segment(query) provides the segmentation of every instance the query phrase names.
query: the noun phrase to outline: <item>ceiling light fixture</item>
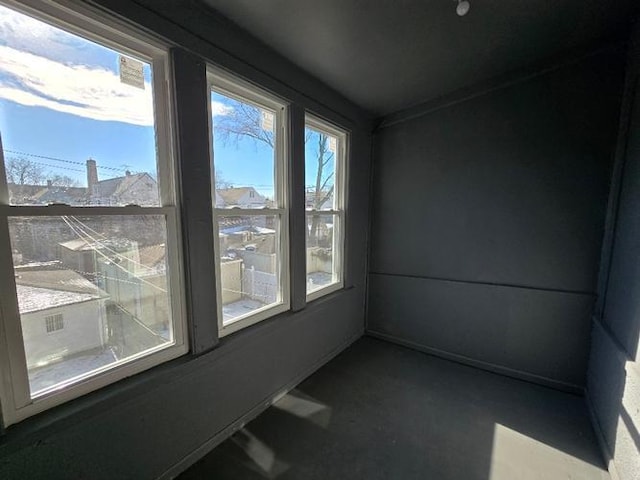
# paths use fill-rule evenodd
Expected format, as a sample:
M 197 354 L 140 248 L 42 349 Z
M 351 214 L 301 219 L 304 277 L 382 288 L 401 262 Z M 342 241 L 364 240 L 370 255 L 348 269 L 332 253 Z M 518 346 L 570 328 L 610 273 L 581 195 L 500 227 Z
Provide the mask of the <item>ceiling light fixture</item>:
M 468 13 L 470 9 L 470 5 L 469 1 L 465 0 L 457 0 L 458 2 L 456 10 L 456 12 L 460 17 L 464 16 Z

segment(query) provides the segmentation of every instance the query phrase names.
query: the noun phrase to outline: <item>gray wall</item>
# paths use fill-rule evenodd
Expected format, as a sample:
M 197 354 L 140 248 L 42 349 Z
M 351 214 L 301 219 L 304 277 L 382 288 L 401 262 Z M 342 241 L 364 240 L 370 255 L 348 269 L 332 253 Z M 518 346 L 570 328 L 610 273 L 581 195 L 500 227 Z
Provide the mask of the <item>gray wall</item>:
M 624 73 L 624 47 L 609 47 L 524 79 L 513 80 L 466 99 L 429 107 L 420 115 L 417 109 L 387 118 L 375 135 L 372 242 L 368 320 L 368 333 L 494 370 L 577 391 L 585 385 L 592 311 Z
M 626 89 L 621 118 L 617 160 L 610 202 L 609 229 L 603 248 L 599 306 L 594 317 L 587 393 L 596 428 L 611 469 L 616 471 L 620 480 L 637 480 L 640 476 L 640 294 L 640 96 L 637 92 L 640 87 L 640 28 L 636 27 L 630 50 Z
M 191 2 L 173 2 L 100 0 L 101 4 L 190 50 L 210 59 L 323 116 L 351 128 L 352 162 L 349 167 L 347 236 L 347 288 L 310 304 L 299 312 L 283 314 L 220 340 L 216 348 L 197 357 L 187 356 L 121 382 L 9 428 L 0 442 L 0 479 L 31 478 L 149 479 L 175 473 L 220 441 L 244 420 L 263 409 L 282 389 L 292 387 L 363 333 L 364 320 L 371 139 L 371 122 L 367 114 L 237 29 Z M 210 323 L 216 325 L 216 313 L 210 311 Z

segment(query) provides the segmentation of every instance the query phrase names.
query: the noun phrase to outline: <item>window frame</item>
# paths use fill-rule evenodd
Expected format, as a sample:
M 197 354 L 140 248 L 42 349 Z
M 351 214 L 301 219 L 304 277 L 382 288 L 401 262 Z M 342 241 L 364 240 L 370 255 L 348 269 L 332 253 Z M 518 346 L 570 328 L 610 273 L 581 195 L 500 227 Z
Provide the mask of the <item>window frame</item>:
M 305 283 L 306 302 L 311 302 L 345 287 L 345 253 L 346 231 L 346 202 L 347 166 L 349 155 L 349 136 L 348 132 L 309 112 L 305 112 L 305 122 L 304 127 L 332 136 L 336 137 L 338 145 L 337 151 L 334 155 L 334 207 L 330 210 L 307 210 L 305 204 L 305 265 L 307 256 L 306 231 L 308 227 L 308 217 L 315 212 L 324 215 L 333 215 L 337 220 L 334 224 L 334 231 L 332 261 L 338 280 L 311 292 L 307 292 Z M 305 282 L 308 274 L 305 266 Z M 306 147 L 304 161 L 306 168 Z
M 189 350 L 187 335 L 181 225 L 177 193 L 177 169 L 172 110 L 173 101 L 171 68 L 168 44 L 92 7 L 66 1 L 55 4 L 45 0 L 0 0 L 3 6 L 117 51 L 148 62 L 152 67 L 152 73 L 156 162 L 160 205 L 148 207 L 134 206 L 86 206 L 54 205 L 44 206 L 10 205 L 4 158 L 0 158 L 0 252 L 5 252 L 0 257 L 0 291 L 9 292 L 0 298 L 0 347 L 0 402 L 5 427 L 120 380 L 186 354 Z M 129 216 L 162 215 L 166 223 L 167 284 L 171 294 L 169 298 L 173 323 L 173 343 L 161 345 L 58 384 L 43 394 L 31 398 L 25 350 L 18 304 L 9 233 L 9 219 L 13 217 L 66 216 Z
M 212 65 L 207 65 L 208 107 L 213 227 L 213 238 L 214 244 L 218 334 L 221 338 L 289 310 L 291 306 L 291 274 L 290 270 L 289 193 L 288 148 L 288 102 L 227 71 Z M 275 139 L 274 154 L 274 199 L 278 208 L 251 209 L 247 208 L 216 208 L 214 136 L 213 121 L 210 101 L 212 91 L 236 100 L 248 102 L 273 111 Z M 278 255 L 278 272 L 280 283 L 280 298 L 278 302 L 247 313 L 225 325 L 223 315 L 219 229 L 219 218 L 233 216 L 274 216 L 278 218 L 278 238 L 276 243 Z

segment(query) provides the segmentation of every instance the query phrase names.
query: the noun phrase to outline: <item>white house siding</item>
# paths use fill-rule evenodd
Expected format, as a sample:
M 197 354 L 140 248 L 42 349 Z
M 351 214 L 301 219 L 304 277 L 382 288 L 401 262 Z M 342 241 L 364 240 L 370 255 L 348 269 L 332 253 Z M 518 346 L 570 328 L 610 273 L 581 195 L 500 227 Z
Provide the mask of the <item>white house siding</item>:
M 238 201 L 237 204 L 243 208 L 260 208 L 264 207 L 265 203 L 265 198 L 261 195 L 254 191 L 253 194 L 254 196 L 252 197 L 250 192 L 245 193 Z
M 60 359 L 103 346 L 103 332 L 105 317 L 104 299 L 95 299 L 78 303 L 21 314 L 21 321 L 28 369 L 32 369 Z M 56 314 L 63 314 L 64 328 L 47 334 L 45 317 Z

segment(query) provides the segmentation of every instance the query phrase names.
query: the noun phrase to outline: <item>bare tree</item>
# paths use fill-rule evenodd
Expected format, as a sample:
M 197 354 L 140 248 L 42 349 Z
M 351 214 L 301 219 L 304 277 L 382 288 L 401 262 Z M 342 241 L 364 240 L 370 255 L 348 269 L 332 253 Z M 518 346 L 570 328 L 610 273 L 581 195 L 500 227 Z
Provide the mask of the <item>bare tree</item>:
M 50 176 L 50 181 L 53 186 L 68 187 L 79 187 L 80 185 L 79 181 L 70 177 L 65 175 L 54 174 Z
M 244 138 L 275 148 L 275 143 L 273 129 L 264 128 L 263 119 L 264 112 L 259 108 L 231 99 L 228 104 L 230 108 L 226 115 L 215 116 L 214 133 L 225 145 L 230 143 L 236 146 Z M 305 135 L 305 144 L 317 140 L 317 148 L 313 149 L 316 159 L 316 173 L 315 184 L 307 189 L 306 196 L 307 207 L 318 211 L 326 201 L 332 197 L 334 188 L 328 184 L 335 175 L 331 167 L 334 155 L 330 148 L 328 136 L 320 132 L 307 131 Z M 308 245 L 318 245 L 319 229 L 322 220 L 320 214 L 313 214 L 311 220 L 311 226 L 308 230 Z M 228 188 L 229 184 L 225 182 L 226 186 L 219 186 L 219 172 L 216 171 L 216 188 Z
M 215 117 L 214 134 L 218 135 L 224 144 L 230 143 L 237 144 L 243 138 L 249 138 L 268 145 L 273 148 L 275 146 L 273 131 L 265 130 L 262 125 L 263 113 L 261 109 L 235 100 L 229 99 L 229 106 L 230 108 L 227 114 Z
M 310 192 L 310 202 L 312 210 L 317 211 L 321 209 L 325 202 L 332 197 L 334 190 L 333 184 L 327 189 L 327 185 L 334 175 L 333 169 L 327 171 L 334 157 L 334 153 L 329 149 L 329 137 L 321 132 L 317 132 L 317 143 L 316 158 L 317 162 L 316 173 L 316 178 L 314 190 Z M 317 246 L 321 221 L 321 215 L 316 213 L 312 215 L 307 241 L 309 246 Z M 312 135 L 307 135 L 307 141 L 311 140 Z
M 216 169 L 215 172 L 215 190 L 217 190 L 226 189 L 231 187 L 231 183 L 227 181 L 224 177 L 223 173 L 220 170 Z
M 44 170 L 42 166 L 31 160 L 21 157 L 10 157 L 6 165 L 6 172 L 8 183 L 21 186 L 28 185 L 40 185 L 44 179 Z
M 28 194 L 28 186 L 33 185 L 38 185 L 42 184 L 44 177 L 44 170 L 41 165 L 26 158 L 20 157 L 9 157 L 5 163 L 6 175 L 8 183 L 9 192 L 13 202 L 22 203 Z

